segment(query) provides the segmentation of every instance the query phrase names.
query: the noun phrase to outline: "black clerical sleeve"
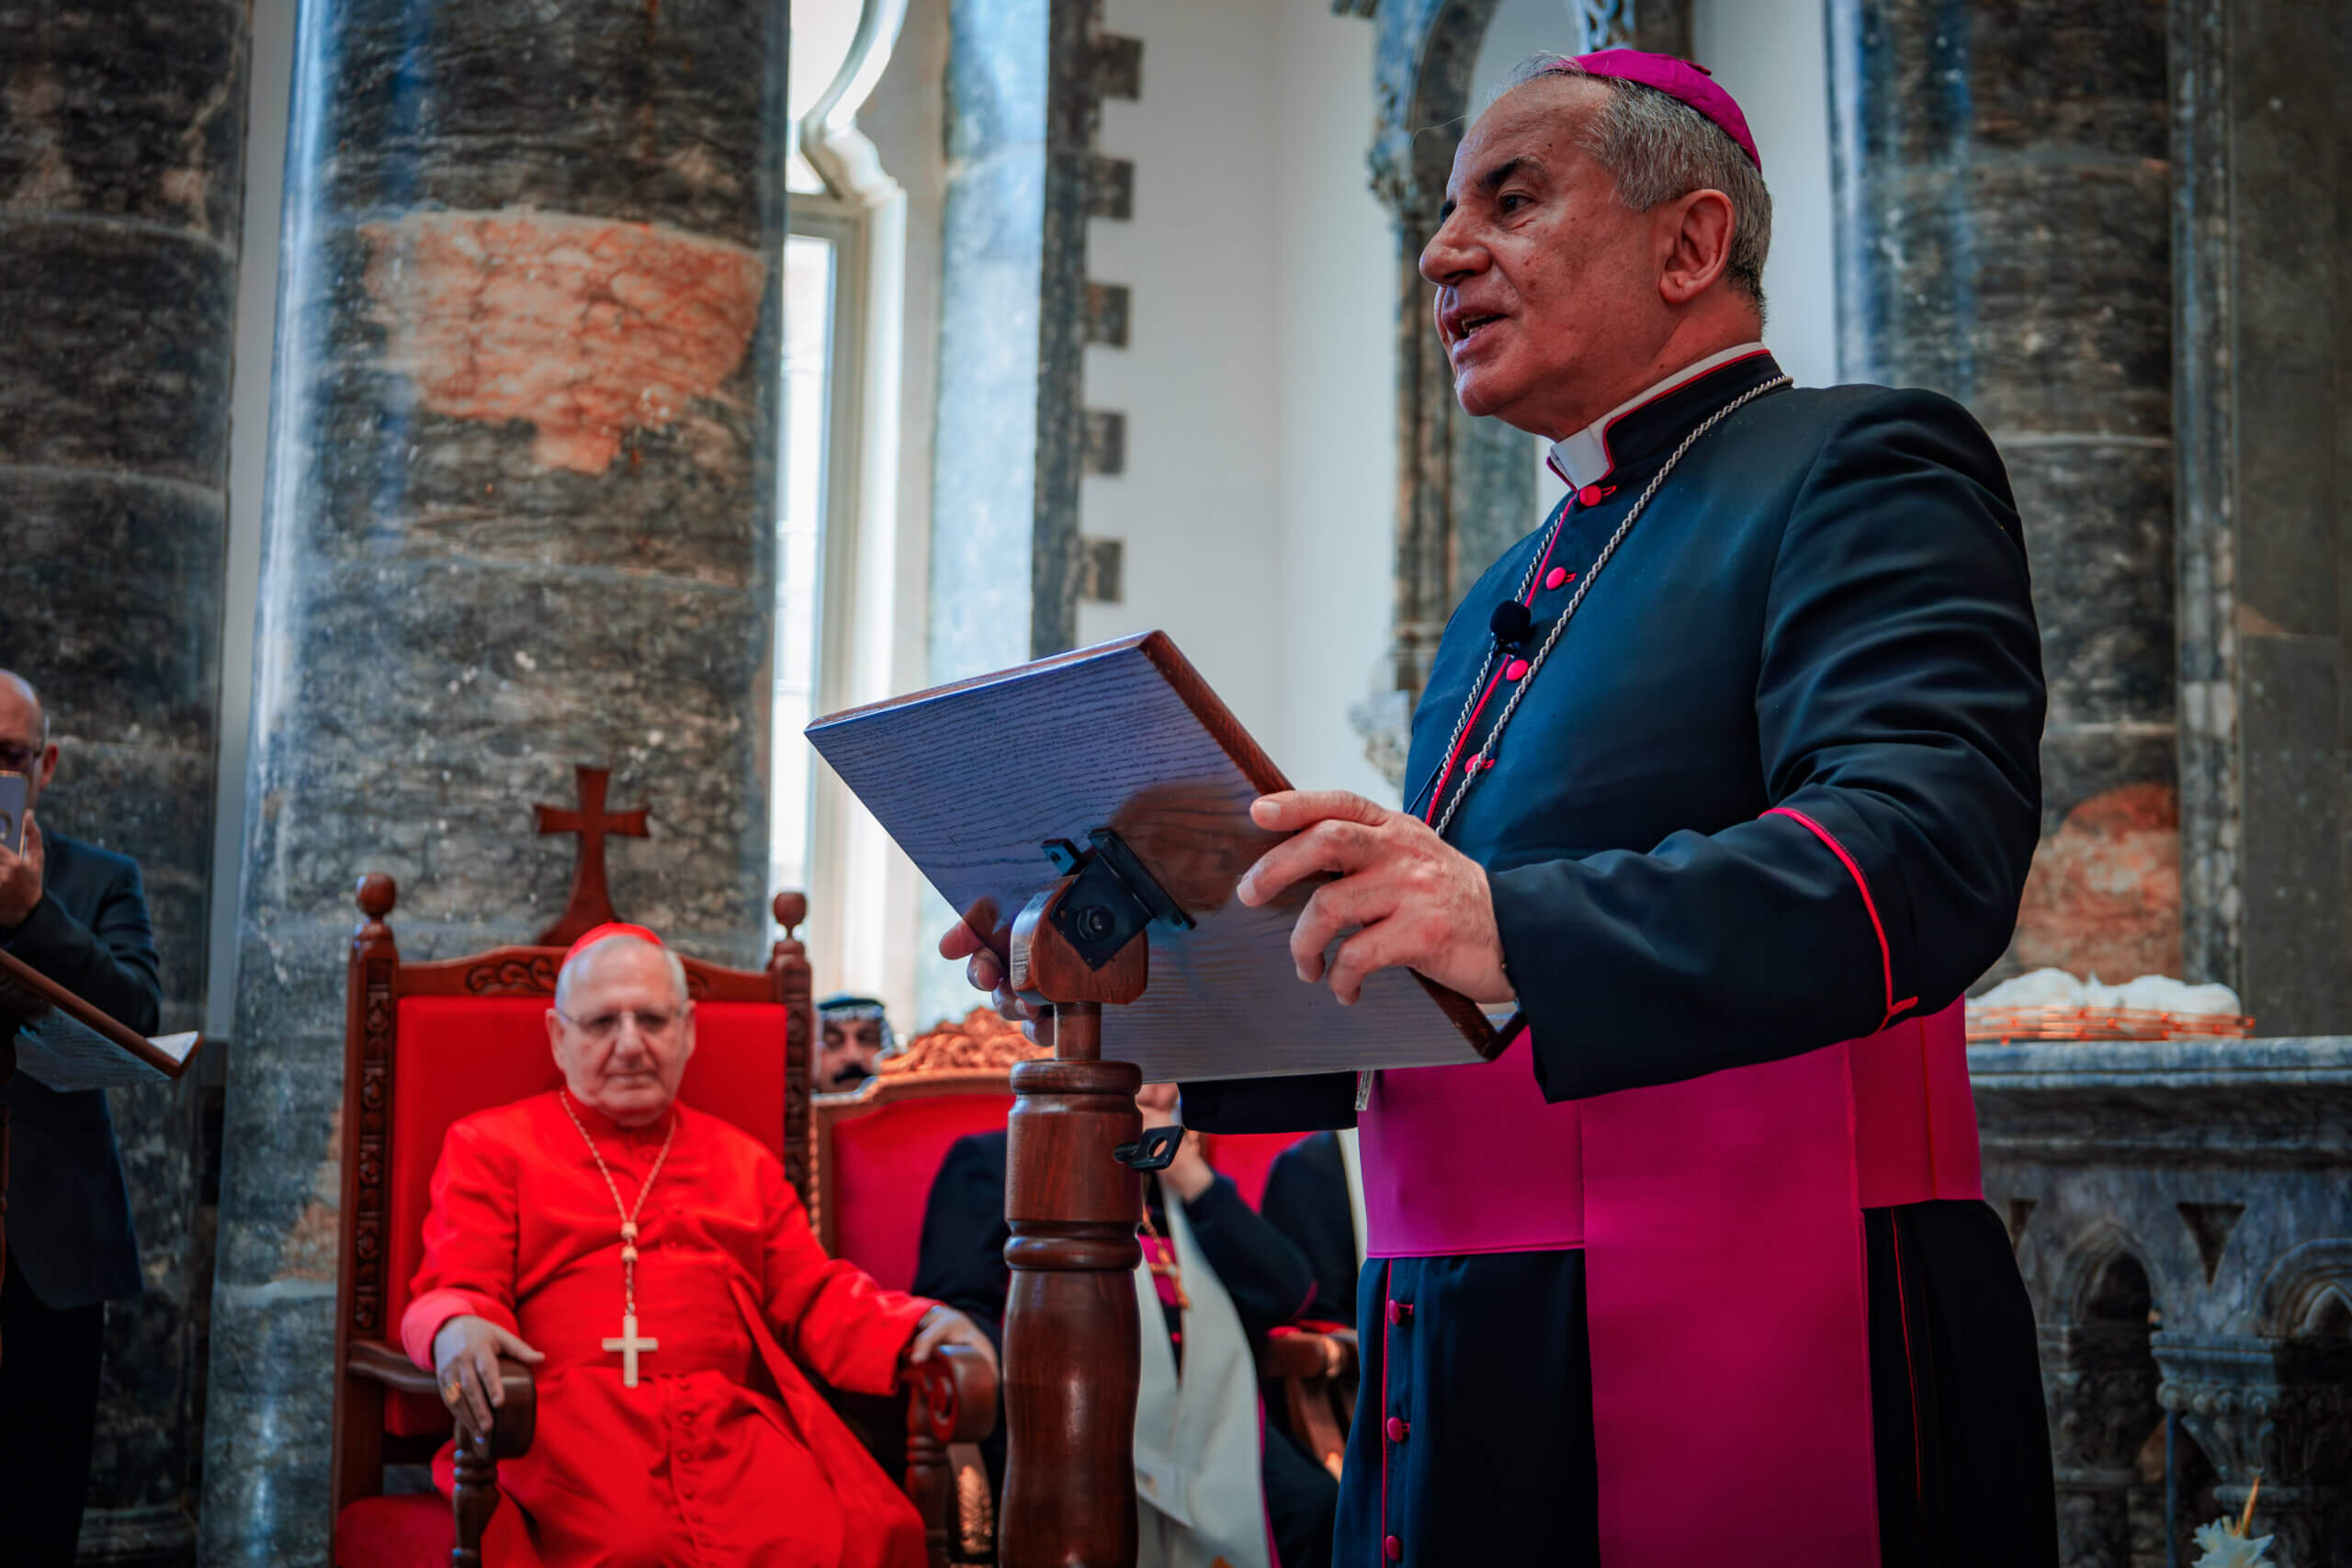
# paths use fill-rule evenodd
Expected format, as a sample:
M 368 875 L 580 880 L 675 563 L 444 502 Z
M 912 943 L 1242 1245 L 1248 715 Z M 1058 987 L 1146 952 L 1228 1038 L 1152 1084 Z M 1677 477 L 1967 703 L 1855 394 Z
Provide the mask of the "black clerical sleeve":
M 1270 1169 L 1259 1209 L 1267 1222 L 1297 1246 L 1309 1260 L 1317 1280 L 1317 1294 L 1309 1314 L 1317 1319 L 1352 1324 L 1358 1272 L 1352 1209 L 1348 1190 L 1344 1160 L 1335 1133 L 1321 1132 L 1302 1140 L 1275 1157 Z
M 1227 1292 L 1245 1332 L 1254 1342 L 1273 1327 L 1295 1320 L 1311 1303 L 1317 1287 L 1313 1270 L 1303 1253 L 1241 1199 L 1232 1180 L 1219 1174 L 1200 1196 L 1184 1201 L 1184 1214 L 1205 1260 Z
M 153 1035 L 161 1026 L 159 963 L 140 874 L 135 863 L 123 859 L 99 893 L 88 924 L 75 918 L 53 894 L 46 894 L 15 931 L 0 935 L 1 948 L 141 1035 Z
M 1493 871 L 1489 875 L 1507 968 L 1532 1032 L 1538 1081 L 1555 1101 L 1677 1080 L 1816 1048 L 1950 1003 L 2004 951 L 2038 836 L 2043 682 L 2020 530 L 2002 466 L 1987 436 L 1959 406 L 1928 392 L 1895 392 L 1858 404 L 1827 437 L 1799 491 L 1770 570 L 1754 707 L 1767 812 L 1716 832 L 1676 831 L 1645 853 L 1617 850 Z
M 1004 1216 L 1008 1140 L 1004 1133 L 968 1134 L 953 1144 L 935 1176 L 926 1204 L 912 1292 L 945 1303 L 970 1316 L 1001 1351 L 1003 1317 L 1011 1277 L 1003 1249 L 1011 1235 Z

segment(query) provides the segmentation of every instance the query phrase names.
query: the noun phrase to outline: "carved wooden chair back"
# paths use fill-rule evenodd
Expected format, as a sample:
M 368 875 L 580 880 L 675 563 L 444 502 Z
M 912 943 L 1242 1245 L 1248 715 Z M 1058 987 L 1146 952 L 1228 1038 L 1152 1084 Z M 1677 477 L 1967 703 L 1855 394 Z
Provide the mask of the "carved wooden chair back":
M 399 1324 L 421 1256 L 431 1176 L 447 1127 L 461 1117 L 548 1089 L 560 1083 L 543 1028 L 563 948 L 519 945 L 435 963 L 403 963 L 388 923 L 398 892 L 390 876 L 364 878 L 357 898 L 364 919 L 349 955 L 334 1422 L 333 1504 L 338 1522 L 353 1504 L 379 1495 L 386 1463 L 421 1462 L 450 1437 L 451 1422 L 426 1376 L 409 1365 L 398 1344 Z M 806 917 L 806 898 L 795 892 L 777 896 L 774 912 L 788 931 L 763 970 L 742 971 L 683 958 L 696 1012 L 696 1052 L 680 1089 L 683 1102 L 740 1126 L 778 1153 L 797 1187 L 805 1187 L 809 1066 L 816 1025 L 805 946 L 790 933 Z

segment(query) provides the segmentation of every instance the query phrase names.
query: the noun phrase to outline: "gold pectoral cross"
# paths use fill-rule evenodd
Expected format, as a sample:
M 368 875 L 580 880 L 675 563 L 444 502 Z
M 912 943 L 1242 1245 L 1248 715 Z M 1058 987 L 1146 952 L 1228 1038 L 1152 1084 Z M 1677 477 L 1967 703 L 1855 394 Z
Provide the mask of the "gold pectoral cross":
M 641 1352 L 652 1352 L 659 1348 L 659 1339 L 639 1337 L 638 1319 L 634 1313 L 624 1315 L 622 1334 L 616 1337 L 607 1337 L 602 1340 L 602 1348 L 608 1353 L 620 1353 L 624 1359 L 624 1386 L 634 1388 L 639 1383 L 639 1359 Z

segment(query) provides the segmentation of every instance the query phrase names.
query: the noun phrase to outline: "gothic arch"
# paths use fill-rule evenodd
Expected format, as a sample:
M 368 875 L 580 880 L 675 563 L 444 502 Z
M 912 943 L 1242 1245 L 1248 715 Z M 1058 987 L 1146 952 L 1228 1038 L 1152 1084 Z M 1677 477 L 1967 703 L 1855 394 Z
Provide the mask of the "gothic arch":
M 2118 1301 L 2104 1298 L 2119 1289 L 2118 1268 L 2127 1263 L 2139 1279 L 2139 1288 L 2146 1292 L 2149 1304 L 2154 1304 L 2158 1273 L 2150 1264 L 2151 1250 L 2124 1226 L 2111 1220 L 2101 1220 L 2070 1241 L 2054 1273 L 2042 1321 L 2055 1327 L 2120 1321 Z
M 2312 1335 L 2341 1335 L 2352 1314 L 2352 1237 L 2326 1237 L 2307 1242 L 2288 1250 L 2273 1262 L 2262 1280 L 2256 1332 L 2265 1336 L 2284 1338 Z

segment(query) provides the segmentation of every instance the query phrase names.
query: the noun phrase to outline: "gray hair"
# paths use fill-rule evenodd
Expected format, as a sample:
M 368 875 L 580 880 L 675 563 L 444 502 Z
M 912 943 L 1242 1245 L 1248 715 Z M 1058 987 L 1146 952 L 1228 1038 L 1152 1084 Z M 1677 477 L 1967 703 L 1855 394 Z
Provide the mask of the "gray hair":
M 1570 59 L 1547 54 L 1530 57 L 1510 71 L 1489 99 L 1489 105 L 1518 87 L 1546 76 L 1580 78 L 1596 83 L 1610 94 L 1606 105 L 1592 118 L 1585 150 L 1611 175 L 1624 206 L 1639 213 L 1702 188 L 1720 191 L 1729 199 L 1735 221 L 1726 272 L 1735 288 L 1753 302 L 1760 321 L 1766 308 L 1762 278 L 1770 242 L 1772 204 L 1760 170 L 1724 130 L 1690 106 L 1657 88 L 1622 78 L 1594 75 Z
M 690 1003 L 689 987 L 682 961 L 674 951 L 667 946 L 647 943 L 639 938 L 619 933 L 601 941 L 564 963 L 558 974 L 552 1004 L 559 1010 L 567 1010 L 574 972 L 589 954 L 617 942 L 628 942 L 650 948 L 662 955 L 671 975 L 679 1006 L 683 1009 Z

